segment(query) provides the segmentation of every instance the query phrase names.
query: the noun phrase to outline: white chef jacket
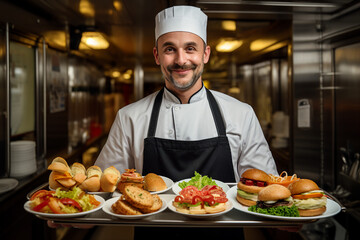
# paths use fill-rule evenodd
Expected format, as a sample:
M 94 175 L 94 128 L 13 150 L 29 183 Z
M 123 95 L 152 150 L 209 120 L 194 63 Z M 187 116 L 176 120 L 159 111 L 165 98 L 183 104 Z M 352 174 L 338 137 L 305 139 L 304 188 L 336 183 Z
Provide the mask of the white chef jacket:
M 211 90 L 218 104 L 223 117 L 230 146 L 235 178 L 238 183 L 242 173 L 249 168 L 258 168 L 270 174 L 278 175 L 275 163 L 257 118 L 251 106 L 225 94 Z M 156 92 L 148 96 L 119 110 L 109 133 L 108 139 L 96 161 L 95 165 L 99 166 L 103 170 L 110 166 L 114 166 L 122 173 L 128 168 L 134 168 L 141 173 L 143 168 L 143 160 L 144 140 L 147 136 L 149 124 L 155 98 L 158 92 Z M 165 88 L 158 119 L 155 137 L 160 138 L 176 140 L 200 140 L 219 136 L 216 127 L 208 101 L 205 87 L 204 86 L 191 97 L 188 104 L 182 104 L 179 98 Z

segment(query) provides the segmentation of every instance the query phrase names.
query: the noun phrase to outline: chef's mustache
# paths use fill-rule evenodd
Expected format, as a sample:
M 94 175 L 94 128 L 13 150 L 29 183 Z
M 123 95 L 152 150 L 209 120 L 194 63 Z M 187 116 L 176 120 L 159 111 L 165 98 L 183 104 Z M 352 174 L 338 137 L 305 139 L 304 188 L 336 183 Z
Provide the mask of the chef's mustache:
M 172 64 L 174 65 L 169 65 L 167 68 L 169 72 L 173 71 L 174 70 L 193 70 L 197 68 L 197 65 L 195 64 L 186 64 L 182 65 L 176 64 Z

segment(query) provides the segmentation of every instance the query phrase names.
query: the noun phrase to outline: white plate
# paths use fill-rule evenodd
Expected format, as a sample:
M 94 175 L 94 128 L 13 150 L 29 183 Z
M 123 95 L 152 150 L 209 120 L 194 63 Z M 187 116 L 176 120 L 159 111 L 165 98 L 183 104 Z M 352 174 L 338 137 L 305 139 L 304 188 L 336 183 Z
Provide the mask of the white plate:
M 62 214 L 44 213 L 31 210 L 30 205 L 30 201 L 27 201 L 24 205 L 24 209 L 29 212 L 35 215 L 52 218 L 70 218 L 83 216 L 97 211 L 101 209 L 104 205 L 105 201 L 102 197 L 95 195 L 95 199 L 100 202 L 100 204 L 97 208 L 87 211 L 76 213 Z
M 0 179 L 0 194 L 3 193 L 4 193 L 13 189 L 16 188 L 16 187 L 18 184 L 19 183 L 18 180 L 11 178 L 3 178 L 5 179 Z
M 337 214 L 341 211 L 341 209 L 340 205 L 333 201 L 334 200 L 327 199 L 326 211 L 321 215 L 317 216 L 307 217 L 291 217 L 277 216 L 264 214 L 253 212 L 248 210 L 248 207 L 241 204 L 236 200 L 237 190 L 237 186 L 233 186 L 227 193 L 227 197 L 233 202 L 234 208 L 240 211 L 253 215 L 269 218 L 281 220 L 301 221 L 308 220 L 314 220 L 318 219 L 331 217 Z
M 173 205 L 173 199 L 168 202 L 168 208 L 172 211 L 178 214 L 179 214 L 190 217 L 195 218 L 206 218 L 217 217 L 227 213 L 228 212 L 233 209 L 233 205 L 232 201 L 228 200 L 230 201 L 226 202 L 226 209 L 223 211 L 218 213 L 208 214 L 190 214 L 179 212 L 176 209 Z
M 110 215 L 114 216 L 118 218 L 125 219 L 139 219 L 154 215 L 159 213 L 163 211 L 167 208 L 167 202 L 160 196 L 159 196 L 162 201 L 162 206 L 158 211 L 150 213 L 139 215 L 125 215 L 114 213 L 111 208 L 111 206 L 120 198 L 118 197 L 114 197 L 106 201 L 103 208 L 102 208 L 104 212 Z
M 187 182 L 191 180 L 191 178 L 186 179 L 182 180 L 181 180 L 177 182 L 173 185 L 172 190 L 177 196 L 182 189 L 179 186 L 178 184 L 184 181 Z M 228 185 L 218 180 L 213 179 L 218 186 L 222 188 L 225 193 L 230 189 Z
M 160 176 L 164 181 L 166 185 L 166 189 L 159 191 L 148 191 L 152 194 L 158 194 L 163 193 L 169 190 L 173 187 L 174 183 L 171 179 L 163 176 Z M 122 195 L 119 191 L 118 189 L 113 193 L 112 197 L 118 197 Z

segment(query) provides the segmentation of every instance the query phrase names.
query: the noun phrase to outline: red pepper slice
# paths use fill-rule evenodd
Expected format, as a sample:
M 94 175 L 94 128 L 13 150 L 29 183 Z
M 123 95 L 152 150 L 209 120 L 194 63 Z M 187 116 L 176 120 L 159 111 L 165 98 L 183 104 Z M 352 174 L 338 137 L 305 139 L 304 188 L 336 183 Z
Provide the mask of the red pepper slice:
M 174 201 L 177 202 L 182 203 L 184 199 L 184 197 L 180 195 L 179 195 L 175 197 Z
M 196 195 L 198 196 L 193 196 L 192 200 L 192 204 L 194 205 L 200 202 L 203 203 L 203 200 L 200 196 Z
M 31 196 L 30 201 L 34 200 L 36 198 L 40 198 L 44 199 L 49 196 L 52 196 L 55 192 L 56 191 L 40 190 L 36 192 Z
M 43 209 L 46 205 L 47 206 L 49 202 L 49 200 L 46 200 L 42 202 L 38 205 L 36 206 L 31 210 L 35 211 L 40 212 L 42 208 Z
M 80 212 L 84 211 L 83 210 L 80 204 L 76 201 L 72 199 L 68 198 L 64 198 L 60 199 L 60 202 L 66 205 L 70 205 L 76 207 L 79 211 Z

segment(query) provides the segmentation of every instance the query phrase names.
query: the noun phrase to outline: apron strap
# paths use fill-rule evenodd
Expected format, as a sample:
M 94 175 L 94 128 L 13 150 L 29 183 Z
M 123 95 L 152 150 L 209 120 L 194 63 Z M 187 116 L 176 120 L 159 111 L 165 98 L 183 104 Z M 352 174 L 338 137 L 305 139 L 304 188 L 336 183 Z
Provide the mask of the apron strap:
M 226 132 L 224 122 L 218 105 L 212 93 L 206 88 L 205 87 L 207 94 L 209 103 L 213 116 L 217 130 L 219 136 L 226 136 Z
M 155 100 L 152 112 L 149 126 L 148 133 L 147 137 L 154 137 L 155 135 L 157 124 L 160 108 L 162 100 L 163 92 L 164 92 L 164 88 L 162 88 L 158 93 L 155 99 Z

